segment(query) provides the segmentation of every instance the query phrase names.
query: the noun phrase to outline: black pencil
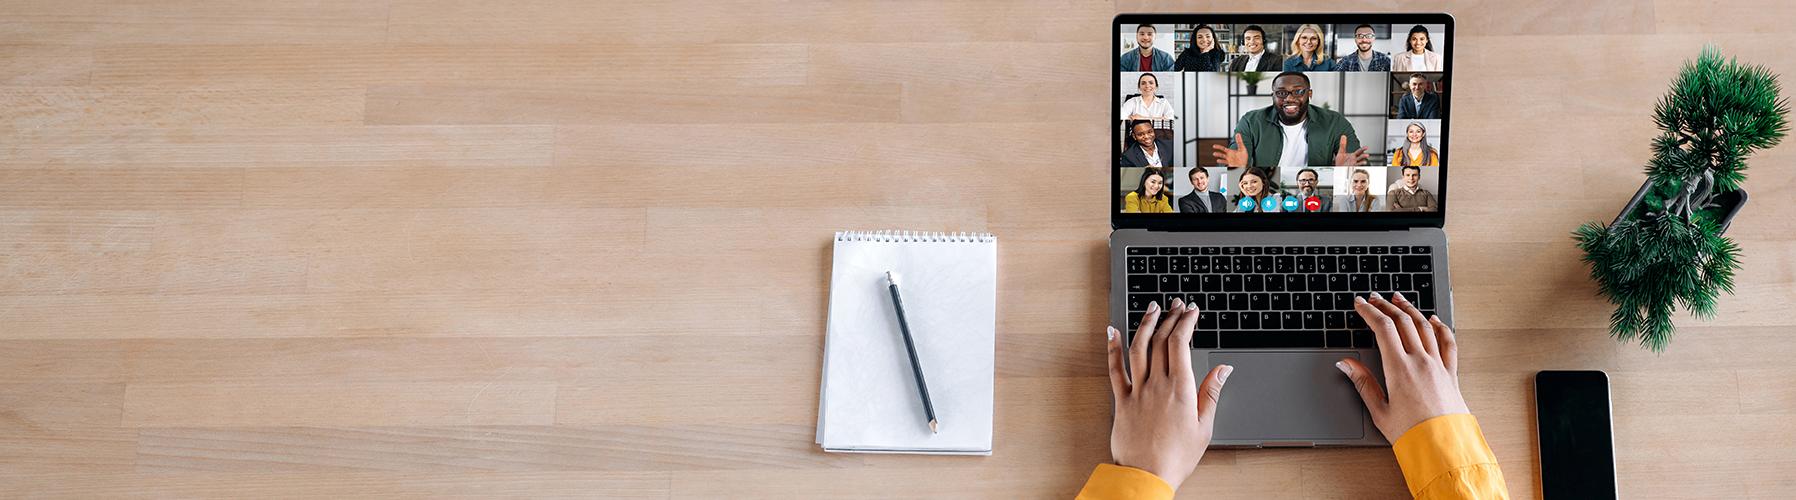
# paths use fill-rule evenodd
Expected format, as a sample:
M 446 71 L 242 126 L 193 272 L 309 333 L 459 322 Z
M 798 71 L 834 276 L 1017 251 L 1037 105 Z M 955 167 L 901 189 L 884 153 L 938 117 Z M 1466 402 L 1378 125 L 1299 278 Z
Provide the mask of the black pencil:
M 886 274 L 889 290 L 895 309 L 903 339 L 914 375 L 918 390 L 920 394 L 932 433 L 939 433 L 938 420 L 935 414 L 913 338 L 909 329 L 899 292 L 897 276 L 889 270 Z

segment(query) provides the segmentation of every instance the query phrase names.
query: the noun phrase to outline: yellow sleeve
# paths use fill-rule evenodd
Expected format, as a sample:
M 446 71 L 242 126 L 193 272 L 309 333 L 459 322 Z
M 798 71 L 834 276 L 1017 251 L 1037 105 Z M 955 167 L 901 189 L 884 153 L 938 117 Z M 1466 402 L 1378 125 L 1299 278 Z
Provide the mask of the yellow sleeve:
M 1155 213 L 1172 213 L 1173 211 L 1170 203 L 1170 199 L 1157 197 L 1151 199 L 1142 212 Z
M 1134 499 L 1173 499 L 1174 491 L 1170 485 L 1156 475 L 1140 469 L 1109 464 L 1099 464 L 1076 497 L 1077 500 Z
M 1123 213 L 1138 213 L 1142 211 L 1141 203 L 1137 194 L 1132 192 L 1125 196 Z
M 1448 499 L 1508 499 L 1509 495 L 1496 459 L 1485 440 L 1476 419 L 1471 414 L 1455 414 L 1434 417 L 1414 426 L 1403 434 L 1393 446 L 1396 457 L 1410 491 L 1415 498 L 1423 500 Z

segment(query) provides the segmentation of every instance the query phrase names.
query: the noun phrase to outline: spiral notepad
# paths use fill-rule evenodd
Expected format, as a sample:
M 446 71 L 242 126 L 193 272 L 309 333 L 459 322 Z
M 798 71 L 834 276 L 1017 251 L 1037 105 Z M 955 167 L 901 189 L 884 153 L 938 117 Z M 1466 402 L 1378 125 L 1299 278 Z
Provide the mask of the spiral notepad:
M 836 234 L 816 442 L 829 452 L 964 454 L 991 454 L 995 349 L 996 240 L 990 233 L 874 232 L 840 232 Z M 906 315 L 941 426 L 940 434 L 930 433 L 884 278 L 888 270 L 899 274 Z

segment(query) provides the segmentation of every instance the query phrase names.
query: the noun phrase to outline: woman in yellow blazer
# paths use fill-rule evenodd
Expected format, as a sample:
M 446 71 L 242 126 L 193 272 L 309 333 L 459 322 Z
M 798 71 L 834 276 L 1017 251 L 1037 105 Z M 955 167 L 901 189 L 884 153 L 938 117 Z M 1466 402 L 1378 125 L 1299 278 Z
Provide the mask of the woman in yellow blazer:
M 1336 363 L 1357 388 L 1377 427 L 1391 443 L 1409 490 L 1418 499 L 1508 499 L 1501 471 L 1463 399 L 1457 383 L 1457 348 L 1454 333 L 1437 316 L 1426 319 L 1401 293 L 1388 301 L 1376 293 L 1355 299 L 1355 308 L 1375 333 L 1389 389 L 1388 395 L 1364 365 L 1349 357 Z M 1219 395 L 1233 367 L 1218 365 L 1197 382 L 1188 348 L 1178 348 L 1189 344 L 1198 314 L 1197 306 L 1174 299 L 1165 312 L 1152 302 L 1133 341 L 1125 348 L 1129 361 L 1126 374 L 1123 359 L 1125 350 L 1114 327 L 1107 328 L 1109 376 L 1116 407 L 1111 442 L 1114 464 L 1100 464 L 1077 497 L 1081 499 L 1168 499 L 1193 471 L 1210 443 Z
M 1124 199 L 1123 213 L 1173 213 L 1172 198 L 1169 191 L 1165 185 L 1163 173 L 1158 169 L 1149 168 L 1142 175 L 1137 189 L 1128 193 Z

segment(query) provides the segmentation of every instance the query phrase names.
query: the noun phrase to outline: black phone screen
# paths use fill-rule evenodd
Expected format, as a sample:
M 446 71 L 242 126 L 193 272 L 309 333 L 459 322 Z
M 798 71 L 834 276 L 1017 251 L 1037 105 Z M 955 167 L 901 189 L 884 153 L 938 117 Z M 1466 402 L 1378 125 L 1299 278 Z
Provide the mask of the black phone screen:
M 1535 386 L 1539 439 L 1542 499 L 1613 499 L 1618 498 L 1608 380 L 1606 374 L 1600 371 L 1542 371 L 1537 374 Z

